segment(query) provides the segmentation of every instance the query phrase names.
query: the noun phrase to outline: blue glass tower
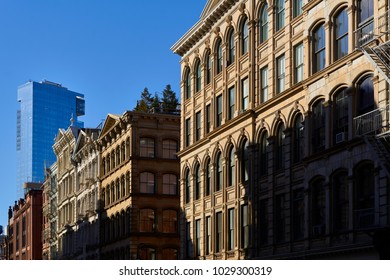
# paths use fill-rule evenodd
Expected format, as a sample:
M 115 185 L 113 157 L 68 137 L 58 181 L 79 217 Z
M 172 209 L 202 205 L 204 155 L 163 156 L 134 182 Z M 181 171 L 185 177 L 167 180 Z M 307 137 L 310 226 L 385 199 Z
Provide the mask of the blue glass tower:
M 44 166 L 49 167 L 56 159 L 55 155 L 52 148 L 55 136 L 60 128 L 66 129 L 70 124 L 72 118 L 75 126 L 83 127 L 83 122 L 78 121 L 77 117 L 85 114 L 85 104 L 84 95 L 71 91 L 59 84 L 47 81 L 38 82 L 30 81 L 18 88 L 18 101 L 20 104 L 20 108 L 17 112 L 17 141 L 16 145 L 17 153 L 17 193 L 20 198 L 23 194 L 23 184 L 26 182 L 43 182 L 44 178 Z

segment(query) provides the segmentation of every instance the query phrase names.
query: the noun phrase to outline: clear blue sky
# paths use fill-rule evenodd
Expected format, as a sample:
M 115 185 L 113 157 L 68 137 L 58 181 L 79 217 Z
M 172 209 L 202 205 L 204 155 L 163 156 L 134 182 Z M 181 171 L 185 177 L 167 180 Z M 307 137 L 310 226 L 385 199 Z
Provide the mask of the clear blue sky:
M 197 22 L 207 1 L 203 0 L 134 1 L 122 0 L 0 0 L 0 92 L 1 96 L 0 109 L 3 119 L 1 128 L 0 193 L 0 225 L 7 226 L 7 210 L 16 198 L 16 131 L 17 87 L 29 80 L 40 81 L 45 79 L 59 83 L 71 90 L 85 94 L 86 104 L 86 114 L 82 119 L 87 127 L 95 127 L 110 113 L 120 114 L 127 110 L 133 109 L 144 87 L 148 87 L 151 93 L 162 91 L 166 84 L 170 84 L 179 98 L 180 57 L 170 51 L 170 47 L 190 28 Z

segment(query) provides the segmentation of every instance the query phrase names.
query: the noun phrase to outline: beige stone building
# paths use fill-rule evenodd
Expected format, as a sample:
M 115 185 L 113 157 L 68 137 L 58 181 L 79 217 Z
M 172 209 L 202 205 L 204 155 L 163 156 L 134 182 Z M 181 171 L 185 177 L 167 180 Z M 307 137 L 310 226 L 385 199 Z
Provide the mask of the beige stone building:
M 389 121 L 389 38 L 389 3 L 385 0 L 293 0 L 289 1 L 281 0 L 209 0 L 198 21 L 172 48 L 173 52 L 181 56 L 181 130 L 180 169 L 181 181 L 181 210 L 183 214 L 181 230 L 181 257 L 203 259 L 252 259 L 261 258 L 354 259 L 389 258 L 389 229 L 390 224 L 389 201 L 389 147 L 388 143 Z
M 180 135 L 180 115 L 145 113 L 140 113 L 127 111 L 122 115 L 109 114 L 106 119 L 101 133 L 98 140 L 101 150 L 100 178 L 101 184 L 100 192 L 101 214 L 101 259 L 177 259 L 179 252 L 179 233 L 178 229 L 179 205 L 179 192 L 178 188 L 179 168 L 179 161 L 177 157 Z
M 57 228 L 58 250 L 58 258 L 63 259 L 99 259 L 99 230 L 97 206 L 98 206 L 98 173 L 99 151 L 96 145 L 96 141 L 101 129 L 87 129 L 76 127 L 72 125 L 66 130 L 60 129 L 53 146 L 54 151 L 57 157 Z
M 45 170 L 45 180 L 42 186 L 42 260 L 50 260 L 57 259 L 58 246 L 57 241 L 57 166 L 56 161 L 54 164 Z

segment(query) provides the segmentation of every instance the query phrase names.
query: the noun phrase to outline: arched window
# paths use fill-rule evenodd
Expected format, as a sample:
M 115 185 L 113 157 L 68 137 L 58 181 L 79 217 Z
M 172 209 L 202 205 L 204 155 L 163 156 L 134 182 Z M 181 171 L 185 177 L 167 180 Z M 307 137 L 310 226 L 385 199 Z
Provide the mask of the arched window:
M 140 138 L 140 157 L 153 158 L 155 157 L 155 142 L 153 138 Z
M 170 195 L 177 195 L 177 176 L 174 174 L 164 174 L 163 177 L 163 194 Z
M 185 172 L 185 183 L 184 181 L 185 187 L 185 202 L 188 203 L 190 202 L 191 198 L 191 179 L 189 170 L 187 169 Z
M 205 179 L 205 194 L 206 196 L 210 195 L 211 183 L 211 163 L 209 157 L 206 161 L 206 165 L 205 166 L 206 170 Z
M 200 198 L 201 184 L 201 171 L 199 163 L 197 163 L 195 170 L 195 200 L 198 200 Z
M 325 68 L 326 59 L 325 38 L 325 33 L 324 26 L 320 24 L 313 32 L 313 63 L 313 73 L 315 73 Z
M 358 101 L 358 115 L 361 115 L 369 112 L 373 110 L 374 110 L 375 106 L 374 95 L 374 87 L 372 79 L 372 76 L 366 76 L 358 85 L 358 97 L 357 95 Z
M 177 211 L 173 210 L 164 210 L 162 216 L 163 214 L 163 225 L 162 232 L 165 233 L 177 233 L 178 225 L 178 216 Z
M 347 230 L 349 225 L 349 195 L 347 179 L 347 175 L 348 175 L 346 171 L 342 171 L 335 174 L 331 177 L 332 191 L 332 212 L 333 230 L 337 232 L 338 231 Z
M 119 200 L 121 197 L 121 192 L 120 181 L 118 178 L 116 181 L 116 200 Z
M 372 163 L 364 163 L 357 167 L 354 171 L 354 182 L 355 212 L 354 210 L 356 223 L 355 226 L 357 228 L 366 228 L 374 225 L 375 221 L 375 186 L 374 167 Z
M 177 141 L 169 139 L 167 139 L 162 141 L 163 147 L 163 158 L 168 159 L 177 159 L 178 146 Z
M 106 187 L 106 197 L 105 195 L 106 199 L 106 206 L 110 204 L 111 204 L 111 198 L 110 191 L 110 187 L 108 184 Z
M 120 181 L 121 189 L 121 196 L 123 197 L 127 195 L 126 190 L 125 180 L 125 176 L 123 174 L 121 177 L 121 183 Z
M 221 72 L 222 71 L 223 61 L 222 43 L 221 39 L 218 39 L 217 43 L 216 44 L 216 56 L 217 54 L 216 63 L 216 72 L 217 74 Z
M 234 31 L 232 28 L 229 32 L 228 39 L 227 38 L 228 46 L 228 60 L 227 62 L 228 66 L 233 63 L 234 63 L 235 57 L 235 44 L 234 35 Z
M 268 6 L 266 2 L 260 10 L 260 14 L 259 19 L 260 17 L 259 26 L 259 43 L 261 43 L 265 42 L 268 38 Z
M 102 172 L 104 176 L 106 173 L 106 161 L 104 157 L 102 160 Z
M 249 180 L 249 147 L 248 140 L 246 139 L 242 142 L 241 147 L 241 182 L 244 183 L 248 182 Z
M 277 1 L 276 6 L 276 31 L 278 31 L 284 27 L 285 25 L 285 0 L 275 0 Z
M 312 129 L 312 152 L 315 153 L 321 151 L 325 149 L 325 116 L 324 105 L 323 107 L 324 100 L 319 100 L 313 105 L 312 110 Z
M 248 20 L 247 18 L 243 21 L 242 25 L 241 34 L 242 34 L 241 43 L 241 54 L 244 54 L 248 52 L 249 40 Z
M 223 174 L 222 159 L 221 152 L 218 152 L 217 156 L 216 157 L 215 164 L 216 162 L 216 178 L 215 191 L 218 191 L 222 189 L 223 179 Z
M 310 185 L 311 190 L 310 195 L 311 193 L 311 216 L 312 236 L 317 236 L 325 234 L 326 214 L 326 204 L 325 194 L 324 179 L 319 178 L 312 181 Z
M 228 186 L 234 186 L 235 184 L 235 151 L 234 147 L 231 147 L 230 150 L 228 157 Z
M 121 161 L 120 152 L 120 148 L 119 145 L 116 149 L 116 166 L 119 166 Z
M 115 151 L 112 151 L 111 154 L 111 168 L 112 170 L 115 169 L 116 164 L 115 159 Z
M 196 68 L 196 76 L 195 91 L 198 92 L 201 90 L 201 65 L 200 60 L 197 60 L 195 70 Z
M 348 88 L 344 88 L 336 93 L 334 96 L 333 109 L 333 117 L 334 123 L 333 122 L 334 144 L 338 144 L 348 139 L 348 129 L 349 109 L 347 89 Z
M 266 131 L 261 134 L 259 142 L 260 147 L 259 148 L 259 166 L 260 164 L 259 170 L 260 176 L 266 175 L 268 172 L 268 167 L 267 150 L 268 142 L 267 137 L 268 139 L 268 134 Z
M 284 150 L 285 142 L 285 136 L 284 132 L 285 128 L 283 124 L 281 122 L 281 125 L 280 123 L 276 132 L 275 150 L 275 166 L 276 170 L 278 170 L 284 168 L 285 162 L 285 148 Z
M 123 143 L 122 141 L 121 148 L 121 161 L 124 162 L 126 158 L 125 145 L 124 141 Z
M 144 172 L 140 174 L 140 193 L 152 194 L 155 193 L 155 175 L 152 173 L 148 172 Z
M 111 168 L 110 170 L 110 154 L 108 154 L 106 160 L 106 174 L 110 172 Z
M 206 74 L 205 81 L 206 79 L 206 84 L 209 84 L 211 81 L 211 77 L 212 73 L 211 68 L 212 70 L 211 57 L 210 52 L 208 51 L 205 57 L 206 65 Z
M 188 67 L 185 72 L 185 95 L 186 99 L 190 98 L 191 96 L 191 73 Z
M 154 232 L 156 228 L 156 218 L 155 211 L 152 209 L 141 209 L 140 212 L 140 227 L 139 225 L 140 232 Z
M 301 114 L 298 114 L 295 118 L 293 126 L 293 159 L 294 163 L 300 162 L 302 160 L 304 153 L 304 129 L 303 118 Z
M 335 42 L 336 42 L 335 47 L 335 60 L 337 60 L 344 56 L 348 54 L 348 17 L 346 9 L 342 9 L 336 16 L 334 20 Z
M 130 174 L 128 171 L 126 174 L 126 193 L 129 194 L 130 194 Z

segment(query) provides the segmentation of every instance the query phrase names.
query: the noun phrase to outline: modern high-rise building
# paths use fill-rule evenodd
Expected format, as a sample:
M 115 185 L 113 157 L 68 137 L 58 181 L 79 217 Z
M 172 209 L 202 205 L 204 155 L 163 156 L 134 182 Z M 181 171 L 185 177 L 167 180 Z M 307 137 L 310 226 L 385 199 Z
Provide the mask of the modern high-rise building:
M 78 127 L 83 127 L 83 122 L 78 121 L 77 117 L 84 115 L 85 111 L 85 104 L 84 95 L 76 92 L 71 91 L 59 84 L 51 82 L 45 80 L 41 82 L 30 81 L 18 88 L 18 100 L 20 107 L 17 113 L 17 138 L 16 142 L 17 154 L 17 195 L 23 197 L 23 186 L 24 182 L 44 182 L 44 166 L 49 167 L 56 159 L 55 155 L 52 148 L 54 140 L 59 128 L 66 128 L 70 125 L 71 119 Z

